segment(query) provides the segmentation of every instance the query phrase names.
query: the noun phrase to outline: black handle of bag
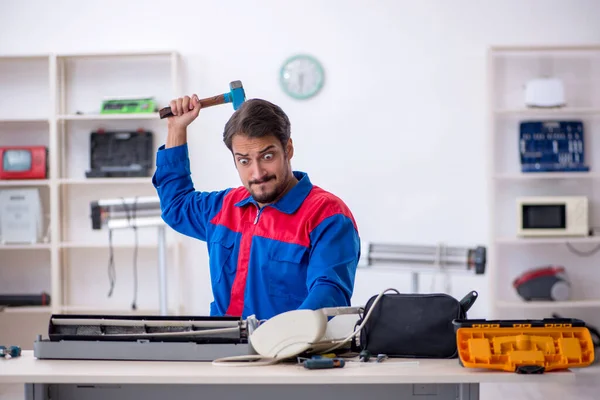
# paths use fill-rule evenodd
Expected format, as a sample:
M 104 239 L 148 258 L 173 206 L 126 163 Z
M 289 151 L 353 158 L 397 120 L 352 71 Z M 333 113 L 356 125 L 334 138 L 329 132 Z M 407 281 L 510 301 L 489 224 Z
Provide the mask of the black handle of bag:
M 478 292 L 474 291 L 472 291 L 469 293 L 459 301 L 465 313 L 470 309 L 475 302 L 478 296 Z

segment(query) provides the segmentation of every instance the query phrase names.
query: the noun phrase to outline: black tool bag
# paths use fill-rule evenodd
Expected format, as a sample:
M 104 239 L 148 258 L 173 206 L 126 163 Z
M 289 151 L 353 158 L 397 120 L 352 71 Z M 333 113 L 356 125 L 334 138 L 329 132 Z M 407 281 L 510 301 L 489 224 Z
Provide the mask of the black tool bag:
M 460 301 L 447 294 L 402 294 L 396 293 L 384 294 L 379 300 L 369 316 L 369 312 L 378 296 L 373 296 L 366 304 L 362 319 L 357 323 L 358 327 L 368 317 L 360 333 L 360 345 L 354 345 L 362 350 L 367 350 L 372 354 L 385 354 L 390 357 L 431 358 L 457 358 L 456 336 L 452 322 L 455 319 L 466 319 L 467 312 L 477 298 L 477 292 L 473 291 L 468 294 Z

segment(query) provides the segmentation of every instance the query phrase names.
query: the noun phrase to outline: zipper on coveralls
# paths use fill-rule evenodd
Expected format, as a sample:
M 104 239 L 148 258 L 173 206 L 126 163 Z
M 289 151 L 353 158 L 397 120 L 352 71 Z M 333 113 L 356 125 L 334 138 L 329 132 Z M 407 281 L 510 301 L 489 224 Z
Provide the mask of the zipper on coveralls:
M 261 213 L 264 208 L 263 206 L 263 209 L 262 209 L 257 206 L 256 205 L 257 209 L 257 213 L 256 216 L 254 220 L 254 225 L 256 225 L 258 221 L 259 217 Z

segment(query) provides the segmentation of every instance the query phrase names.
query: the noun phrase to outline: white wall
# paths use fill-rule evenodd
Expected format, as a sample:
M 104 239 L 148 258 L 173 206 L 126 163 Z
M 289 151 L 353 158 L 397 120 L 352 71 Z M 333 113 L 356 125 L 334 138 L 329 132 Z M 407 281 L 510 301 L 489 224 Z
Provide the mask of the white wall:
M 597 18 L 600 13 L 600 2 L 592 0 L 560 1 L 366 1 L 315 1 L 289 2 L 271 0 L 236 2 L 196 1 L 25 1 L 2 1 L 0 16 L 0 53 L 87 52 L 169 49 L 180 51 L 184 59 L 185 89 L 205 97 L 224 91 L 231 80 L 242 79 L 249 97 L 265 98 L 281 105 L 291 118 L 296 151 L 293 167 L 309 172 L 313 182 L 337 194 L 349 204 L 357 220 L 363 241 L 461 245 L 488 244 L 486 113 L 486 48 L 495 44 L 583 44 L 600 42 Z M 197 188 L 211 190 L 240 184 L 229 155 L 221 140 L 222 127 L 232 111 L 227 106 L 205 110 L 191 129 L 190 140 L 193 176 Z M 326 70 L 326 83 L 321 95 L 308 102 L 297 102 L 285 96 L 278 86 L 277 76 L 282 60 L 297 52 L 309 52 L 321 60 Z M 190 313 L 206 313 L 210 301 L 205 244 L 186 239 L 182 265 L 188 284 L 184 294 Z M 354 302 L 362 303 L 385 287 L 409 290 L 410 278 L 404 273 L 359 271 Z M 461 275 L 453 279 L 452 294 L 459 297 L 474 287 L 482 295 L 471 316 L 486 316 L 486 278 Z M 443 279 L 438 278 L 434 290 L 444 290 Z M 428 280 L 423 280 L 423 291 L 432 290 Z M 106 292 L 107 282 L 101 281 L 100 293 Z

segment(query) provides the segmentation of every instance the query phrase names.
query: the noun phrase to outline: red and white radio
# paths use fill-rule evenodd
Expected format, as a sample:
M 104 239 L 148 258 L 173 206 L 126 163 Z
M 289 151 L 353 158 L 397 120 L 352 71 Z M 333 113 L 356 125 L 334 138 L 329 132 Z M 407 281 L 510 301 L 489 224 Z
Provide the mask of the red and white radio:
M 48 151 L 46 147 L 42 146 L 4 146 L 0 148 L 0 180 L 21 179 L 46 179 L 48 168 Z

